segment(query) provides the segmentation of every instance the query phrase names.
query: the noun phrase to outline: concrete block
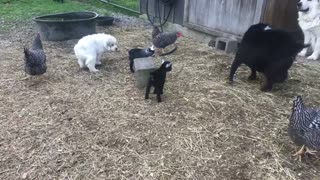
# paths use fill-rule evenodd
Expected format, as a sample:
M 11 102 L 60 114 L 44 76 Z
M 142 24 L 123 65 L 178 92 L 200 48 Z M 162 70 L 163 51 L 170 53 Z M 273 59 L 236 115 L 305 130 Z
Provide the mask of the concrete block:
M 150 76 L 150 72 L 154 71 L 155 69 L 154 61 L 153 61 L 152 57 L 149 57 L 145 58 L 140 58 L 134 59 L 135 77 L 137 84 L 136 84 L 139 89 L 141 89 L 145 88 L 148 82 L 148 80 Z
M 237 50 L 238 46 L 238 41 L 235 41 L 237 40 L 222 37 L 218 37 L 216 40 L 216 42 L 215 46 L 216 50 L 221 50 L 228 54 L 233 53 L 235 54 Z

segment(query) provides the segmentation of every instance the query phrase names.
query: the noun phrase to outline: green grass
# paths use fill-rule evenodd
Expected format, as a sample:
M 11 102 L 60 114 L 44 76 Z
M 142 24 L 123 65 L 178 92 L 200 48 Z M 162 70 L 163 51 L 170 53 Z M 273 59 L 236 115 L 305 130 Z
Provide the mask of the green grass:
M 104 3 L 99 0 L 77 0 L 79 1 L 87 3 L 98 6 L 100 7 L 101 5 L 108 8 L 109 10 L 114 11 L 120 12 L 129 15 L 135 16 L 138 14 L 132 12 L 121 9 L 122 8 L 115 7 L 106 3 Z M 128 8 L 134 10 L 139 11 L 139 0 L 108 0 L 111 2 L 115 4 L 117 4 Z
M 134 10 L 139 11 L 139 5 L 138 0 L 111 0 L 111 2 L 118 4 L 123 6 Z
M 7 21 L 17 21 L 22 20 L 29 19 L 35 16 L 48 14 L 61 12 L 80 11 L 94 11 L 100 14 L 108 14 L 108 10 L 101 7 L 97 8 L 96 6 L 86 3 L 76 1 L 66 0 L 65 3 L 58 3 L 52 0 L 0 0 L 0 17 Z
M 130 15 L 136 15 L 135 13 L 131 13 L 125 10 L 120 9 L 107 4 L 102 2 L 98 0 L 67 0 L 63 3 L 59 3 L 52 0 L 0 0 L 0 21 L 2 21 L 0 28 L 0 32 L 6 31 L 14 25 L 19 24 L 18 22 L 29 21 L 36 16 L 57 13 L 75 11 L 94 11 L 98 13 L 98 14 L 107 15 L 113 12 L 119 12 L 124 13 Z M 138 8 L 138 0 L 111 0 L 114 2 L 121 5 L 137 10 Z

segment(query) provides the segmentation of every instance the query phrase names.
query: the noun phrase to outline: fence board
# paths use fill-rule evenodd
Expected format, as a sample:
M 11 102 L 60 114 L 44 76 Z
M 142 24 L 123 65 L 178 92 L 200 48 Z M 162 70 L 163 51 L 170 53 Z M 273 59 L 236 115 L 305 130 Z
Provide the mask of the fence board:
M 251 24 L 259 22 L 262 13 L 263 7 L 263 0 L 233 0 L 229 1 L 225 0 L 209 0 L 195 1 L 189 0 L 188 10 L 188 14 L 184 14 L 187 16 L 187 24 L 191 24 L 197 26 L 207 28 L 213 30 L 220 31 L 238 36 L 242 35 L 245 31 Z
M 169 22 L 171 22 L 179 24 L 183 24 L 184 12 L 184 6 L 185 0 L 177 0 L 177 2 L 173 9 L 169 18 Z M 158 17 L 157 10 L 155 3 L 158 1 L 156 0 L 140 0 L 141 5 L 139 6 L 141 7 L 140 10 L 142 13 L 146 13 L 146 2 L 149 1 L 149 13 L 151 16 L 155 16 Z M 163 17 L 164 13 L 165 11 L 166 13 L 166 15 L 169 11 L 169 7 L 164 7 L 161 2 L 160 4 L 161 14 Z

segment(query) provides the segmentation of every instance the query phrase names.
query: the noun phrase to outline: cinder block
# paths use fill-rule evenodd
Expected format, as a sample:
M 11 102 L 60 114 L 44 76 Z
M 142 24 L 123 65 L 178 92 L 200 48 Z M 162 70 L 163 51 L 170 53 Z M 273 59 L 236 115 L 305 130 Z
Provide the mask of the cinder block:
M 224 51 L 224 52 L 228 54 L 233 53 L 235 54 L 237 50 L 238 46 L 238 41 L 231 39 L 222 37 L 218 37 L 216 40 L 215 49 Z
M 148 82 L 148 80 L 150 76 L 150 72 L 154 71 L 155 69 L 154 61 L 153 61 L 152 57 L 149 57 L 145 58 L 140 58 L 134 59 L 135 77 L 137 84 L 136 84 L 139 89 L 141 89 L 145 88 Z

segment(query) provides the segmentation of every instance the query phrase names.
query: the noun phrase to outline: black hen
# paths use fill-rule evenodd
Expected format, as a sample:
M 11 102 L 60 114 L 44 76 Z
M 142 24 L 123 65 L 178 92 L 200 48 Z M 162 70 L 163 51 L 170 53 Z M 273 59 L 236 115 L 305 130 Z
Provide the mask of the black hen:
M 37 34 L 33 42 L 31 49 L 24 48 L 24 52 L 25 58 L 24 57 L 25 63 L 25 72 L 30 75 L 41 75 L 45 73 L 47 69 L 46 60 L 46 56 L 43 49 L 41 40 L 39 34 Z

